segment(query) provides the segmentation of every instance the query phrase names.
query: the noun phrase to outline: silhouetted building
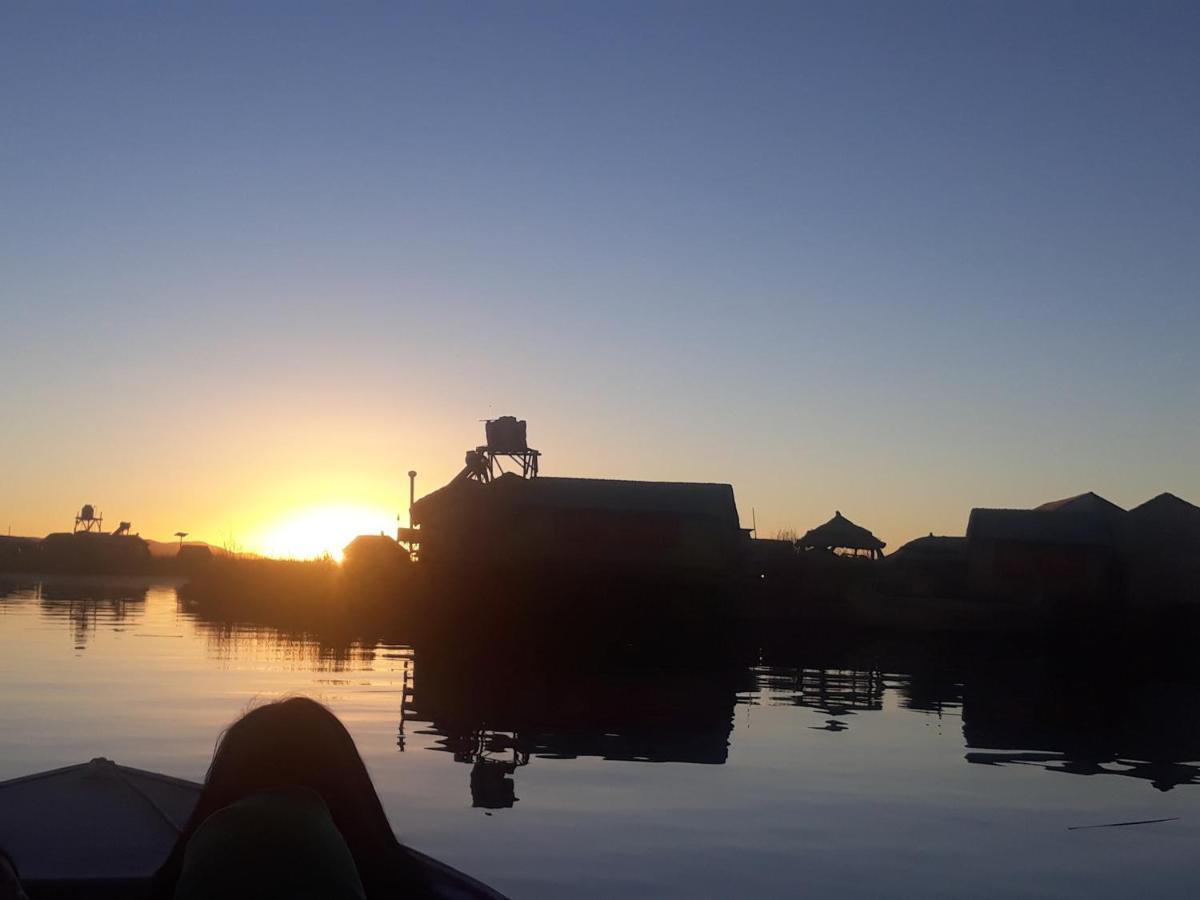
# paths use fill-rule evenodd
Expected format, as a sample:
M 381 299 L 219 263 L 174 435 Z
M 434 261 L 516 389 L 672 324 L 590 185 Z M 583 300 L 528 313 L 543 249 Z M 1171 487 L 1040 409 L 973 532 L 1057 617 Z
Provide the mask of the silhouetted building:
M 398 566 L 408 562 L 408 553 L 391 537 L 379 533 L 379 535 L 358 535 L 343 549 L 343 561 L 348 568 L 361 567 L 370 568 Z
M 1104 601 L 1112 597 L 1115 589 L 1116 561 L 1113 532 L 1104 517 L 1088 512 L 998 509 L 972 509 L 967 529 L 969 589 L 972 595 L 982 598 L 1012 600 L 1031 606 L 1049 606 Z
M 394 602 L 402 596 L 408 573 L 413 565 L 409 551 L 389 536 L 379 535 L 360 535 L 344 548 L 342 570 L 351 589 L 360 599 L 370 596 Z
M 188 569 L 209 564 L 215 558 L 210 546 L 203 544 L 184 544 L 179 547 L 175 556 L 175 561 L 181 568 Z
M 792 540 L 767 539 L 752 539 L 749 543 L 749 562 L 753 575 L 766 579 L 785 578 L 793 574 L 797 568 L 797 546 Z
M 968 545 L 965 537 L 935 536 L 931 534 L 907 543 L 885 558 L 881 582 L 882 589 L 892 596 L 956 597 L 966 595 Z
M 1163 493 L 1131 510 L 1125 516 L 1118 531 L 1120 549 L 1125 568 L 1127 592 L 1131 603 L 1140 608 L 1153 608 L 1200 605 L 1200 508 L 1170 493 Z
M 73 533 L 54 533 L 47 535 L 40 545 L 40 564 L 49 571 L 64 571 L 84 573 L 133 573 L 147 571 L 150 565 L 151 555 L 147 542 L 136 535 L 116 535 L 83 530 Z
M 6 536 L 0 536 L 0 570 L 13 572 L 22 571 L 32 571 L 36 566 L 39 547 L 41 540 L 37 538 Z
M 414 503 L 412 521 L 420 527 L 420 557 L 425 564 L 464 564 L 505 569 L 566 568 L 576 574 L 615 573 L 673 577 L 720 577 L 737 571 L 745 541 L 730 484 L 669 483 L 546 477 L 525 478 L 507 473 L 487 482 L 461 477 Z
M 888 560 L 903 561 L 911 563 L 932 563 L 965 560 L 967 549 L 966 538 L 957 536 L 936 536 L 931 534 L 927 536 L 915 539 L 903 545 L 887 557 Z

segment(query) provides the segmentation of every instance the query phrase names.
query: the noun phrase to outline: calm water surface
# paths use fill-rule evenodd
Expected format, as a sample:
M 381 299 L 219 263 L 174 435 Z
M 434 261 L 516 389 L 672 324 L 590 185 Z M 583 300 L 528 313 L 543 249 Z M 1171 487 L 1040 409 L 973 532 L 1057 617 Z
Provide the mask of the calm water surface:
M 104 756 L 129 765 L 200 780 L 219 730 L 255 701 L 301 692 L 327 702 L 351 729 L 402 839 L 518 897 L 628 897 L 1193 896 L 1200 885 L 1200 789 L 1197 785 L 1199 689 L 1182 675 L 1047 663 L 1044 658 L 946 659 L 928 647 L 897 654 L 858 645 L 766 656 L 753 665 L 729 665 L 701 648 L 669 666 L 590 666 L 568 672 L 457 658 L 449 651 L 419 658 L 401 642 L 336 647 L 254 626 L 206 623 L 181 610 L 171 585 L 0 582 L 0 779 Z M 1165 818 L 1173 822 L 1110 828 L 1076 827 Z

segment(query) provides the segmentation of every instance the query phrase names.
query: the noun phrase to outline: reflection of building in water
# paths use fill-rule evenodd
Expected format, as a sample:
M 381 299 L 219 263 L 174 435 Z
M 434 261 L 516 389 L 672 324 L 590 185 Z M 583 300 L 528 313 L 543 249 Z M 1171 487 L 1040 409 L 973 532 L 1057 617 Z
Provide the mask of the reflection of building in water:
M 285 630 L 258 624 L 196 617 L 193 621 L 197 632 L 205 638 L 208 656 L 220 660 L 264 659 L 288 669 L 311 669 L 324 672 L 339 672 L 363 670 L 398 674 L 406 683 L 412 660 L 411 650 L 406 647 L 390 648 L 367 641 L 343 637 L 336 639 L 327 635 Z
M 610 760 L 723 764 L 727 759 L 738 681 L 749 682 L 743 670 L 727 668 L 705 669 L 695 666 L 670 670 L 560 667 L 524 660 L 517 664 L 512 658 L 464 659 L 443 655 L 419 656 L 406 719 L 430 723 L 422 733 L 439 735 L 442 750 L 452 753 L 456 761 L 472 765 L 471 784 L 473 804 L 486 808 L 510 807 L 516 798 L 513 774 L 532 759 L 567 759 L 589 756 Z
M 961 673 L 954 673 L 939 669 L 919 669 L 910 673 L 897 676 L 894 685 L 902 707 L 916 711 L 940 714 L 945 712 L 960 710 L 962 703 L 962 692 Z
M 1175 673 L 1141 671 L 1133 668 L 1067 663 L 1052 665 L 1024 664 L 973 675 L 966 683 L 963 712 L 967 762 L 993 765 L 1012 764 L 1035 765 L 1067 774 L 1124 776 L 1147 780 L 1160 790 L 1200 781 L 1200 685 Z
M 141 615 L 148 589 L 109 584 L 96 583 L 64 586 L 43 584 L 35 585 L 34 595 L 40 603 L 43 618 L 69 621 L 76 649 L 82 649 L 100 625 L 113 626 L 125 624 L 134 614 Z
M 509 735 L 493 732 L 478 731 L 471 735 L 447 744 L 447 748 L 453 751 L 455 762 L 471 764 L 470 787 L 473 807 L 489 809 L 511 808 L 517 800 L 513 776 L 517 768 L 529 764 L 530 754 L 517 747 L 517 735 Z
M 771 693 L 770 704 L 799 706 L 818 710 L 832 716 L 852 715 L 855 711 L 878 710 L 882 708 L 885 683 L 881 672 L 850 669 L 795 668 L 779 667 L 759 667 L 753 670 L 760 689 Z

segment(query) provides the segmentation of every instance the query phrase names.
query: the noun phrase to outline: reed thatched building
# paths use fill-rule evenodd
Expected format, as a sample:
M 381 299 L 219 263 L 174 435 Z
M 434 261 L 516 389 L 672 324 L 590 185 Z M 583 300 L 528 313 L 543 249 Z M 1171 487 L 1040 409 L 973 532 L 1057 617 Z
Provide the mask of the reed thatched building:
M 796 543 L 801 550 L 811 550 L 816 549 L 834 552 L 847 552 L 851 555 L 865 555 L 872 559 L 879 559 L 886 544 L 875 536 L 867 529 L 854 523 L 842 515 L 839 511 L 835 511 L 835 516 L 825 523 L 806 532 Z
M 972 594 L 979 597 L 1020 601 L 1033 605 L 1079 603 L 1111 599 L 1116 588 L 1116 554 L 1113 528 L 1104 516 L 1091 512 L 1063 510 L 973 509 L 970 514 L 967 531 L 969 585 Z
M 412 521 L 420 527 L 420 558 L 424 563 L 515 569 L 557 569 L 575 572 L 633 573 L 660 576 L 720 576 L 733 573 L 740 563 L 745 541 L 730 484 L 676 483 L 545 477 L 527 478 L 508 473 L 488 482 L 459 478 L 413 504 Z
M 1133 606 L 1145 608 L 1200 605 L 1200 508 L 1170 493 L 1163 493 L 1131 510 L 1125 516 L 1118 531 L 1119 547 L 1124 565 L 1127 594 Z

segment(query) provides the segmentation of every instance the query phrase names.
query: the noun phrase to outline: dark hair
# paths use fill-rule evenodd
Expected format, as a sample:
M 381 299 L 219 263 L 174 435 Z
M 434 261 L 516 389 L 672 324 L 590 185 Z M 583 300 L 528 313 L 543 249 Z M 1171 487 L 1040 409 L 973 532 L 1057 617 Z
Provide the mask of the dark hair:
M 200 797 L 171 854 L 155 876 L 155 897 L 171 898 L 179 877 L 187 843 L 200 824 L 216 811 L 258 791 L 283 786 L 306 786 L 321 795 L 351 852 L 368 898 L 423 895 L 423 880 L 416 860 L 396 839 L 365 766 L 348 730 L 328 708 L 306 697 L 295 697 L 254 708 L 231 725 L 219 739 Z

